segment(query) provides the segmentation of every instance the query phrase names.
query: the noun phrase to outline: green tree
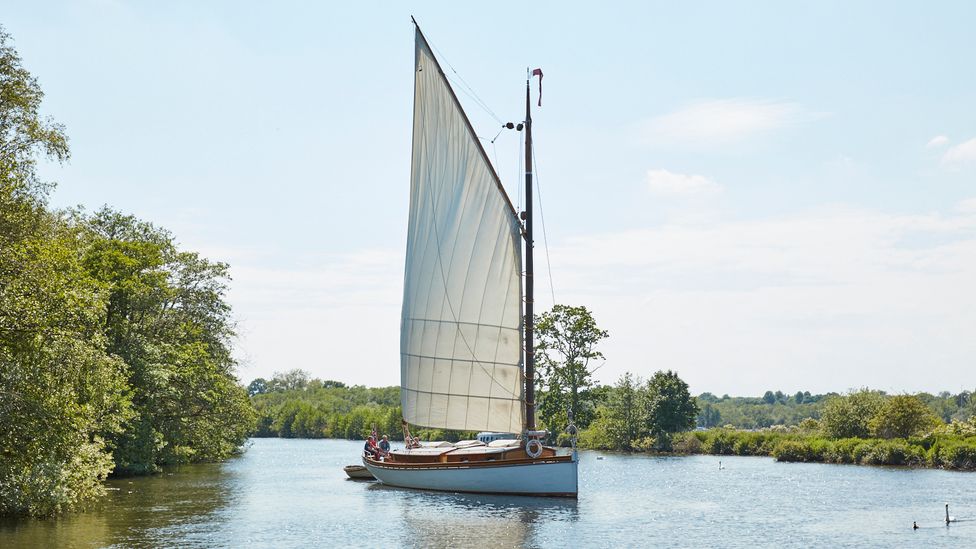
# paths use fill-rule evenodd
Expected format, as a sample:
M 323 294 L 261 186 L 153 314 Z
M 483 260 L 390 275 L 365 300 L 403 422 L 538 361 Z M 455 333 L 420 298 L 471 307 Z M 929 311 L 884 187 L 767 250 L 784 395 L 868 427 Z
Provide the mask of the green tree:
M 46 211 L 47 186 L 38 179 L 35 169 L 38 157 L 61 161 L 68 159 L 67 139 L 61 126 L 39 115 L 43 94 L 35 78 L 22 65 L 9 36 L 0 26 L 0 514 L 48 515 L 64 511 L 105 491 L 101 482 L 112 469 L 112 461 L 100 434 L 117 432 L 129 411 L 123 381 L 124 363 L 108 355 L 100 329 L 104 298 L 101 288 L 79 264 L 78 231 L 57 215 Z
M 722 415 L 718 408 L 709 401 L 705 401 L 703 405 L 700 408 L 700 413 L 698 414 L 697 425 L 704 428 L 710 428 L 722 425 Z
M 695 426 L 695 420 L 699 410 L 694 398 L 690 395 L 687 383 L 680 379 L 676 372 L 669 370 L 665 372 L 658 371 L 649 379 L 646 386 L 647 394 L 647 402 L 648 432 L 656 438 L 661 438 L 663 445 L 667 444 L 664 440 L 674 433 L 690 429 Z
M 826 401 L 821 417 L 821 425 L 825 435 L 831 438 L 868 438 L 871 434 L 869 422 L 881 408 L 885 400 L 883 394 L 866 389 L 862 389 L 844 396 L 833 396 Z
M 310 375 L 307 371 L 300 369 L 294 369 L 284 372 L 275 372 L 272 378 L 268 383 L 268 391 L 285 391 L 304 390 L 308 385 L 311 379 Z
M 906 438 L 917 435 L 925 434 L 943 423 L 917 396 L 907 395 L 896 395 L 887 399 L 880 407 L 868 423 L 870 431 L 874 436 L 881 438 Z
M 155 472 L 163 464 L 219 460 L 238 450 L 254 427 L 254 413 L 243 387 L 239 386 L 233 372 L 236 365 L 230 352 L 230 341 L 234 334 L 226 294 L 227 266 L 178 249 L 169 232 L 106 208 L 90 215 L 77 214 L 78 221 L 88 231 L 83 262 L 89 272 L 108 292 L 104 331 L 108 338 L 108 350 L 126 362 L 135 416 L 123 433 L 108 435 L 118 470 L 130 473 Z
M 697 398 L 697 400 L 703 402 L 715 403 L 721 400 L 713 394 L 709 392 L 701 393 Z
M 263 394 L 268 392 L 268 381 L 263 378 L 256 378 L 249 384 L 247 390 L 248 396 L 254 396 L 259 394 Z
M 608 394 L 604 426 L 608 440 L 612 448 L 629 450 L 633 448 L 634 443 L 646 435 L 646 409 L 645 396 L 640 378 L 628 372 L 619 378 L 612 390 Z
M 608 336 L 608 332 L 599 328 L 589 310 L 582 306 L 576 307 L 556 304 L 552 310 L 544 313 L 536 319 L 536 363 L 538 367 L 536 384 L 539 394 L 539 417 L 543 426 L 554 434 L 568 423 L 567 410 L 572 410 L 576 425 L 583 430 L 595 417 L 596 399 L 592 362 L 603 358 L 603 354 L 595 347 Z

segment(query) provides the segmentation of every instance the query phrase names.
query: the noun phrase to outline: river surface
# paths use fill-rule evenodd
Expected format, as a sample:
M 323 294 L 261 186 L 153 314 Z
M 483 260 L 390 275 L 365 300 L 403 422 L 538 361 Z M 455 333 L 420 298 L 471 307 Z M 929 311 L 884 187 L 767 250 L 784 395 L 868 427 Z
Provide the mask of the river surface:
M 976 473 L 835 465 L 778 463 L 769 458 L 716 456 L 662 457 L 581 452 L 579 500 L 432 493 L 386 487 L 377 483 L 347 480 L 341 466 L 358 461 L 359 441 L 255 439 L 244 455 L 221 464 L 189 466 L 153 477 L 111 480 L 109 495 L 90 509 L 55 520 L 0 521 L 0 548 L 39 547 L 498 547 L 773 547 L 976 547 Z M 944 525 L 944 502 L 960 522 Z

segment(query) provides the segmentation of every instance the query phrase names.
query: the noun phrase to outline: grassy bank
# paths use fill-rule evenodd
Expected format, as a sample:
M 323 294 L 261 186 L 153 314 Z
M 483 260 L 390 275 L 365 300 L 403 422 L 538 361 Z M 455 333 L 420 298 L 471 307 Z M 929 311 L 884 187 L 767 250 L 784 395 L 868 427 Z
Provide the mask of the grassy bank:
M 672 452 L 682 454 L 737 455 L 744 456 L 769 456 L 783 462 L 812 462 L 875 465 L 894 465 L 965 470 L 976 470 L 976 434 L 945 432 L 935 432 L 922 437 L 882 439 L 878 438 L 852 438 L 828 439 L 819 434 L 776 430 L 747 431 L 728 429 L 712 429 L 678 434 L 672 438 Z

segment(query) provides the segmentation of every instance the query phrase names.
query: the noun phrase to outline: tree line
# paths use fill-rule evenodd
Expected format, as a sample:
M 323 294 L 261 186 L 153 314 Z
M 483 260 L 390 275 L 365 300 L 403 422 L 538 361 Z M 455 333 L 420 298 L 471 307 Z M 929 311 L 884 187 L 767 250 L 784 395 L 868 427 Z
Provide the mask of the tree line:
M 237 451 L 253 429 L 254 414 L 245 392 L 235 379 L 231 345 L 233 324 L 225 297 L 229 267 L 180 248 L 168 231 L 106 207 L 91 213 L 81 210 L 54 210 L 47 203 L 54 184 L 41 180 L 36 170 L 38 161 L 66 162 L 70 157 L 66 128 L 39 114 L 43 95 L 37 80 L 23 66 L 9 35 L 0 28 L 0 419 L 0 514 L 48 515 L 68 510 L 103 493 L 102 481 L 110 474 L 155 473 L 162 465 L 222 459 Z
M 580 447 L 606 450 L 769 455 L 788 461 L 794 455 L 851 463 L 892 463 L 967 468 L 969 447 L 976 448 L 976 438 L 969 440 L 976 404 L 971 392 L 930 394 L 894 395 L 863 389 L 846 394 L 768 391 L 761 397 L 719 397 L 707 392 L 693 398 L 686 383 L 673 371 L 657 371 L 646 380 L 627 372 L 611 385 L 599 385 L 592 376 L 604 357 L 597 346 L 609 333 L 599 328 L 587 308 L 558 305 L 537 317 L 537 392 L 539 427 L 549 432 L 549 443 L 568 445 L 572 440 L 566 426 L 575 425 Z M 397 441 L 401 437 L 398 387 L 371 389 L 359 386 L 347 387 L 340 382 L 312 380 L 306 372 L 296 370 L 275 375 L 271 380 L 257 379 L 248 388 L 259 414 L 259 436 L 364 438 L 374 425 Z M 428 440 L 454 440 L 473 437 L 473 433 L 412 429 Z M 796 453 L 798 447 L 820 450 Z M 908 455 L 897 449 L 912 447 Z
M 697 428 L 729 427 L 744 429 L 759 429 L 782 425 L 786 426 L 797 425 L 806 418 L 818 419 L 823 412 L 825 404 L 835 397 L 842 396 L 838 393 L 816 394 L 811 395 L 809 391 L 798 391 L 794 394 L 785 394 L 781 391 L 768 391 L 761 397 L 732 397 L 725 395 L 718 397 L 710 393 L 702 393 L 696 397 L 701 410 L 696 421 Z M 945 423 L 950 423 L 954 420 L 964 421 L 976 413 L 976 399 L 972 398 L 973 393 L 969 391 L 954 393 L 945 391 L 935 394 L 921 392 L 914 395 Z M 882 396 L 888 396 L 883 392 L 876 392 Z
M 843 395 L 830 395 L 824 400 L 819 419 L 809 417 L 792 426 L 780 425 L 754 430 L 740 430 L 726 427 L 683 433 L 673 439 L 673 449 L 678 452 L 729 455 L 754 455 L 771 456 L 781 461 L 813 461 L 817 462 L 913 466 L 976 470 L 976 418 L 968 390 L 956 395 L 945 393 L 935 396 L 922 393 L 914 395 L 888 395 L 882 392 L 862 389 Z M 943 415 L 954 409 L 954 413 L 947 418 Z

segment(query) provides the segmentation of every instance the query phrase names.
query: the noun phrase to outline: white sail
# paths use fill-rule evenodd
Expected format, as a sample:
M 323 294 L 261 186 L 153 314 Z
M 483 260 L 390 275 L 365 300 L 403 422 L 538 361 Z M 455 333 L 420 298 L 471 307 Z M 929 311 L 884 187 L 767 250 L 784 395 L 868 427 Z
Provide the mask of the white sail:
M 414 425 L 448 429 L 520 432 L 523 426 L 523 382 L 521 366 L 521 233 L 515 213 L 429 46 L 418 29 L 416 43 L 414 121 L 409 220 L 401 330 L 401 397 L 403 418 Z

